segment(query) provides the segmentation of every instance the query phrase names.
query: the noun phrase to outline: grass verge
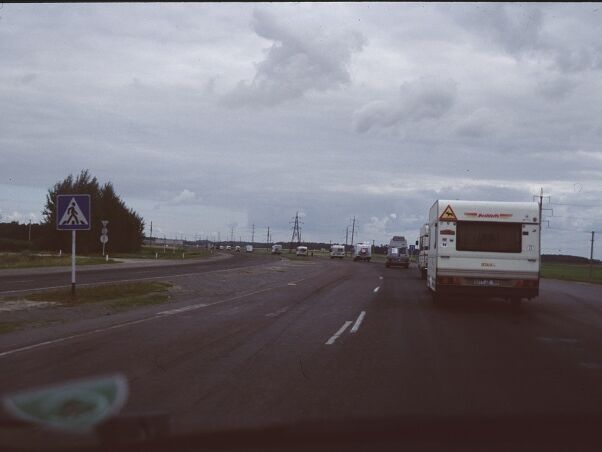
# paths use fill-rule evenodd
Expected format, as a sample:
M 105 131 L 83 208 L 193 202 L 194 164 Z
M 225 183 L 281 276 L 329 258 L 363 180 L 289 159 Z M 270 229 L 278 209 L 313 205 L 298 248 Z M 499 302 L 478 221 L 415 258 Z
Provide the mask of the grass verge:
M 589 265 L 577 264 L 567 264 L 543 263 L 541 269 L 541 276 L 544 278 L 551 278 L 571 281 L 590 282 L 589 274 L 590 270 Z M 602 284 L 602 265 L 594 265 L 593 269 L 591 282 L 595 283 Z
M 37 254 L 21 253 L 4 253 L 0 255 L 0 269 L 32 268 L 39 267 L 46 267 L 67 266 L 71 266 L 71 255 L 58 256 Z M 117 263 L 112 259 L 106 260 L 102 257 L 76 257 L 76 265 L 87 265 L 108 264 Z
M 34 328 L 56 323 L 61 323 L 72 317 L 65 309 L 92 304 L 101 308 L 99 312 L 96 308 L 86 311 L 88 316 L 106 315 L 107 311 L 111 313 L 121 312 L 144 306 L 159 304 L 169 301 L 169 289 L 173 286 L 169 283 L 153 281 L 154 282 L 139 282 L 88 286 L 77 288 L 75 297 L 71 297 L 70 288 L 48 291 L 41 291 L 17 297 L 4 297 L 0 299 L 0 308 L 3 302 L 27 301 L 38 302 L 53 302 L 58 304 L 52 309 L 30 309 L 26 311 L 8 311 L 2 315 L 20 314 L 20 318 L 5 317 L 4 321 L 0 321 L 0 334 L 6 333 L 27 328 Z M 26 320 L 20 312 L 27 315 Z M 76 317 L 82 314 L 79 310 L 74 312 L 79 312 Z
M 94 286 L 77 287 L 75 298 L 71 296 L 70 289 L 66 288 L 58 290 L 35 292 L 20 298 L 32 301 L 38 301 L 57 302 L 67 306 L 71 306 L 89 303 L 107 302 L 112 306 L 138 306 L 146 304 L 154 304 L 166 301 L 169 298 L 168 291 L 172 284 L 165 282 L 151 281 L 153 282 L 140 282 L 109 284 Z

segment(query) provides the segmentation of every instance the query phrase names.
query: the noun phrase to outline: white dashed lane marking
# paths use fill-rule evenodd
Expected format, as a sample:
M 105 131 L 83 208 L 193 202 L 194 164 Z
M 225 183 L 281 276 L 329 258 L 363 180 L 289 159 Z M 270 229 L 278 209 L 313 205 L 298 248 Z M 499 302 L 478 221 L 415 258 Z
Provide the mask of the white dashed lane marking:
M 354 322 L 350 321 L 346 321 L 340 329 L 324 344 L 327 345 L 332 345 L 337 340 L 340 335 L 344 333 L 344 331 Z

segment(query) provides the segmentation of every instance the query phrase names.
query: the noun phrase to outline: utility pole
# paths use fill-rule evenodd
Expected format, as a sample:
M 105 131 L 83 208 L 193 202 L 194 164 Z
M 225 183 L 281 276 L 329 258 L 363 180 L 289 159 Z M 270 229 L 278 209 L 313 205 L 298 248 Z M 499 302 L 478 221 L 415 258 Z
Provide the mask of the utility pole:
M 29 221 L 28 241 L 31 242 L 31 218 Z
M 594 245 L 595 235 L 595 231 L 591 231 L 591 239 L 590 258 L 589 278 L 589 279 L 591 283 L 593 276 L 593 257 Z
M 270 244 L 270 228 L 268 225 L 267 230 L 267 235 L 266 244 L 269 252 Z
M 253 246 L 254 242 L 254 238 L 255 226 L 253 223 L 252 228 L 252 236 L 251 243 Z
M 234 241 L 234 226 L 231 226 L 230 235 L 230 242 L 233 243 Z
M 349 225 L 346 226 L 346 231 L 345 248 L 345 254 L 347 253 L 348 241 L 348 233 Z
M 153 225 L 151 220 L 150 227 L 150 244 L 152 247 L 153 239 L 152 241 L 153 233 Z
M 352 229 L 351 242 L 352 247 L 354 243 L 355 222 L 356 220 L 354 215 L 353 220 Z

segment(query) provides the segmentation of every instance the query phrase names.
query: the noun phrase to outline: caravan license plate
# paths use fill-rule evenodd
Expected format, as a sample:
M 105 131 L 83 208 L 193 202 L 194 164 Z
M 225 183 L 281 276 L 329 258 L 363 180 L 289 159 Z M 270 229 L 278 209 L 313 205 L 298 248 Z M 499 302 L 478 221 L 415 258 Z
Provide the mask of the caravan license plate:
M 475 279 L 474 281 L 473 279 L 473 284 L 479 286 L 499 286 L 500 284 L 498 280 L 479 279 Z

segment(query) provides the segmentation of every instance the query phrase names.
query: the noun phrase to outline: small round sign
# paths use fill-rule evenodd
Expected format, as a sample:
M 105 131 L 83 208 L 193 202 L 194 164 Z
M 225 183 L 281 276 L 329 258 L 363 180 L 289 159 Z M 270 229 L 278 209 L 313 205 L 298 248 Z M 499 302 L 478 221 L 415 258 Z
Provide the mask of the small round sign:
M 104 235 L 101 235 L 100 239 L 101 243 L 107 243 L 108 241 L 108 236 Z
M 101 229 L 101 233 L 104 235 L 106 235 L 108 233 L 108 229 L 105 227 L 104 227 Z

